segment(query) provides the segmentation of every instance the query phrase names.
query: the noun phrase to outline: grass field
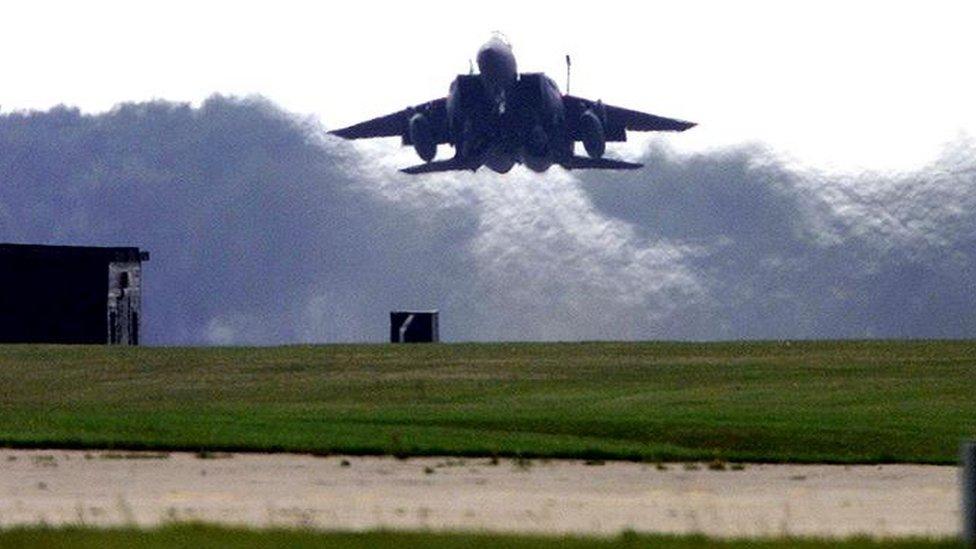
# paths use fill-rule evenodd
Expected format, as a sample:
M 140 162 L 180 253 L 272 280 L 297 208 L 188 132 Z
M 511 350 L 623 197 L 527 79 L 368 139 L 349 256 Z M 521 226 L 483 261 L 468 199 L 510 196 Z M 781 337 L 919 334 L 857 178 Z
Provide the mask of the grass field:
M 697 536 L 679 536 L 628 534 L 608 539 L 572 537 L 555 537 L 479 534 L 367 532 L 363 533 L 331 533 L 289 529 L 281 530 L 255 530 L 190 524 L 166 526 L 148 530 L 125 528 L 103 530 L 88 528 L 54 528 L 34 527 L 0 530 L 0 547 L 93 548 L 170 548 L 174 547 L 199 548 L 219 547 L 254 548 L 286 547 L 383 548 L 397 549 L 416 548 L 447 549 L 477 547 L 502 547 L 516 549 L 575 548 L 619 549 L 656 548 L 691 549 L 717 548 L 722 549 L 775 549 L 784 548 L 813 549 L 948 548 L 963 547 L 960 542 L 953 540 L 877 540 L 861 539 L 839 540 L 790 539 L 774 540 L 718 540 Z
M 715 459 L 772 462 L 901 462 L 956 463 L 959 440 L 976 435 L 976 342 L 797 342 L 791 343 L 621 343 L 295 346 L 272 348 L 143 348 L 0 346 L 0 445 L 24 447 L 83 447 L 151 449 L 290 451 L 349 453 L 504 455 L 660 460 Z

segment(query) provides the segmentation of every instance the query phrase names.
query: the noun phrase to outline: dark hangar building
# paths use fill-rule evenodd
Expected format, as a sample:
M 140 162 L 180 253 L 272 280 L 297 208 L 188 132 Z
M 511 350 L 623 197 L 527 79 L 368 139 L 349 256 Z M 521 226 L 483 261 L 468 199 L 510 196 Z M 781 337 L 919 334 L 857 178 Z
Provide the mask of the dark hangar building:
M 149 260 L 149 253 L 134 247 L 101 247 L 0 244 L 0 343 L 38 343 L 138 345 L 140 336 L 141 296 L 141 262 Z

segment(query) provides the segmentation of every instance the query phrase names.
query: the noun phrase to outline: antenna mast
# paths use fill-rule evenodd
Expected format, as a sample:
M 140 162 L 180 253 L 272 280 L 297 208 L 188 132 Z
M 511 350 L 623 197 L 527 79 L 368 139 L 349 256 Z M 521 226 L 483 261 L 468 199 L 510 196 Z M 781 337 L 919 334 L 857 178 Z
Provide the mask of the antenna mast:
M 570 69 L 571 65 L 570 54 L 565 55 L 567 71 L 566 76 L 566 94 L 569 95 L 570 91 Z

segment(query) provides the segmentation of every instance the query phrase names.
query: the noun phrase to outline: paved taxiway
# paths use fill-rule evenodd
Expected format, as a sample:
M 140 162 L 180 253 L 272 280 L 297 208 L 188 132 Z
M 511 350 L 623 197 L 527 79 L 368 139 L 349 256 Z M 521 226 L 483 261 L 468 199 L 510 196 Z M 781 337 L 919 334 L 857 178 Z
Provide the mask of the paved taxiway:
M 125 452 L 0 449 L 0 526 L 29 523 L 110 525 L 125 524 L 150 525 L 172 520 L 198 520 L 258 526 L 297 525 L 328 529 L 404 528 L 598 534 L 615 534 L 624 529 L 673 533 L 700 532 L 714 536 L 809 535 L 842 536 L 861 533 L 886 536 L 919 535 L 949 536 L 958 532 L 959 504 L 956 467 L 908 465 L 854 466 L 747 465 L 744 470 L 711 470 L 705 465 L 668 464 L 665 471 L 652 464 L 610 462 L 598 464 L 559 460 L 522 462 L 467 458 L 320 457 L 284 454 L 222 454 L 200 457 L 186 452 L 149 456 Z

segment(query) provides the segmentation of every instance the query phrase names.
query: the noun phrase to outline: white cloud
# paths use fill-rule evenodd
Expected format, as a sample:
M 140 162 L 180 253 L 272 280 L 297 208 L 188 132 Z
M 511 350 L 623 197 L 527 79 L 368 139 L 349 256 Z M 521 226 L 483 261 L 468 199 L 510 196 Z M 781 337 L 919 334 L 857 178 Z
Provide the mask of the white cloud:
M 848 337 L 964 337 L 976 331 L 976 166 L 972 140 L 960 140 L 931 165 L 913 171 L 851 174 L 799 169 L 759 144 L 691 153 L 657 144 L 644 151 L 646 169 L 624 173 L 551 171 L 540 176 L 519 168 L 503 178 L 487 171 L 413 178 L 395 172 L 411 156 L 386 157 L 382 146 L 364 150 L 320 135 L 306 119 L 297 125 L 266 103 L 216 98 L 199 110 L 137 104 L 101 117 L 82 117 L 59 111 L 31 117 L 0 116 L 4 163 L 0 163 L 0 201 L 9 238 L 48 243 L 137 244 L 154 254 L 146 269 L 147 339 L 157 343 L 266 343 L 308 341 L 383 340 L 389 310 L 406 307 L 441 308 L 444 339 L 582 339 Z

